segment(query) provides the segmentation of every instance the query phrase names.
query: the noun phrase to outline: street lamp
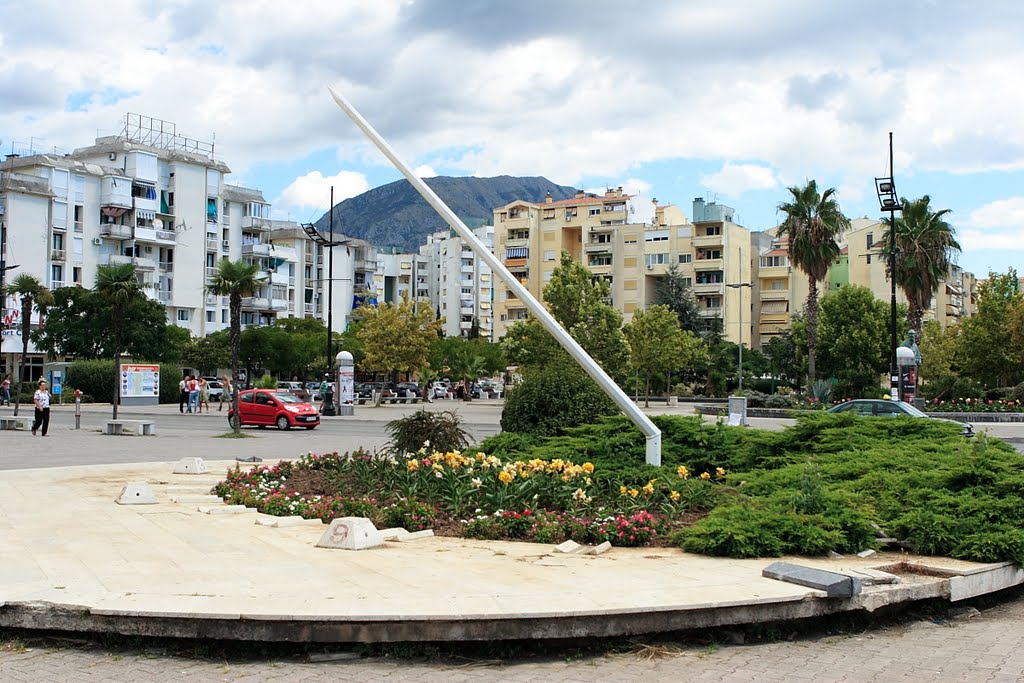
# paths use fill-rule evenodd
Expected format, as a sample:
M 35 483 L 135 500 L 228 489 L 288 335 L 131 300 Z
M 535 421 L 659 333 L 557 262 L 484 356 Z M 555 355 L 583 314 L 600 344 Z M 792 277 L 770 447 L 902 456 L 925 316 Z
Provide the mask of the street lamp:
M 334 241 L 334 220 L 333 216 L 334 200 L 334 189 L 332 185 L 330 193 L 329 226 L 329 239 L 325 239 L 317 230 L 313 224 L 302 224 L 301 226 L 306 234 L 318 245 L 328 250 L 327 327 L 327 374 L 331 376 L 333 368 L 331 364 L 334 360 L 332 344 L 333 326 L 333 247 L 349 243 L 347 239 Z M 334 402 L 334 393 L 328 385 L 328 390 L 325 394 L 322 415 L 327 416 L 333 416 L 337 414 Z
M 737 391 L 741 392 L 743 388 L 743 370 L 742 366 L 743 358 L 743 342 L 742 338 L 743 324 L 743 318 L 742 313 L 743 309 L 742 294 L 742 288 L 751 288 L 752 284 L 748 282 L 740 283 L 726 284 L 727 288 L 740 289 L 739 296 L 739 333 L 738 356 L 738 387 Z
M 899 377 L 897 363 L 897 314 L 896 255 L 895 213 L 902 210 L 894 181 L 893 158 L 893 133 L 889 132 L 889 163 L 890 177 L 875 177 L 876 191 L 881 209 L 889 212 L 889 270 L 891 289 L 890 316 L 891 345 L 890 364 L 890 396 L 892 400 L 899 400 Z

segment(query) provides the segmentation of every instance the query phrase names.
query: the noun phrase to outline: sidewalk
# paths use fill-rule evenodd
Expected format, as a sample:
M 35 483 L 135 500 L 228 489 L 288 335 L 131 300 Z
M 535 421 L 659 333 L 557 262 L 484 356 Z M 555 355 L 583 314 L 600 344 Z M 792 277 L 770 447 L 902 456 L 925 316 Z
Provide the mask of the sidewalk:
M 209 475 L 173 475 L 170 463 L 89 466 L 3 472 L 0 478 L 0 546 L 5 550 L 0 569 L 0 626 L 114 632 L 127 634 L 280 641 L 372 641 L 558 638 L 613 636 L 808 617 L 852 610 L 874 610 L 893 603 L 928 598 L 960 599 L 1024 581 L 1024 571 L 1009 565 L 980 565 L 948 559 L 885 554 L 869 558 L 819 559 L 791 558 L 802 565 L 844 571 L 906 563 L 928 567 L 940 577 L 896 570 L 900 584 L 868 587 L 852 599 L 827 599 L 822 592 L 761 577 L 761 570 L 775 560 L 719 559 L 685 554 L 675 549 L 614 549 L 601 556 L 560 555 L 549 546 L 436 537 L 357 552 L 314 547 L 326 526 L 275 528 L 255 524 L 257 513 L 215 515 L 198 511 L 200 505 L 170 502 L 171 496 L 207 491 L 234 462 L 208 462 Z M 113 501 L 128 481 L 147 481 L 156 495 L 158 504 L 122 506 Z

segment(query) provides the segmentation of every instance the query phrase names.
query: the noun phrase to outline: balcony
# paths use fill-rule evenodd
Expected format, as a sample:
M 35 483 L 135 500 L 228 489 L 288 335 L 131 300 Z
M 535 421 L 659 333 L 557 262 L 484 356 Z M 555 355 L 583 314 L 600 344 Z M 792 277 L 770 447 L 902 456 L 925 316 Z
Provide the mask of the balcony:
M 507 269 L 519 268 L 523 268 L 527 267 L 528 263 L 528 258 L 507 258 L 504 263 Z
M 120 265 L 129 264 L 140 270 L 155 270 L 157 266 L 156 260 L 139 257 L 135 257 L 117 254 L 110 254 L 107 258 L 106 265 Z
M 307 315 L 312 315 L 314 312 L 314 305 L 311 303 L 308 303 L 304 304 L 304 313 Z
M 787 278 L 791 272 L 790 266 L 772 266 L 770 267 L 760 267 L 757 274 L 762 278 Z
M 131 179 L 124 177 L 106 176 L 101 179 L 100 200 L 101 207 L 105 207 L 129 209 L 133 208 L 133 199 L 131 196 Z
M 460 307 L 460 315 L 473 315 L 475 311 L 472 306 L 467 307 L 463 306 L 464 307 Z
M 458 282 L 459 287 L 473 287 L 475 282 L 471 279 L 463 279 Z
M 244 256 L 248 255 L 255 256 L 270 257 L 272 248 L 271 245 L 267 243 L 248 243 L 241 246 L 241 254 Z
M 270 300 L 264 297 L 244 297 L 241 301 L 241 306 L 243 309 L 262 310 L 266 310 L 270 308 Z
M 460 326 L 460 330 L 471 330 L 473 326 L 472 321 L 460 321 L 459 328 Z
M 116 224 L 100 224 L 100 235 L 111 239 L 124 240 L 132 239 L 134 234 L 133 228 L 131 226 Z
M 205 298 L 205 304 L 208 306 L 216 306 L 218 302 L 219 298 L 217 295 L 207 294 Z
M 270 230 L 271 226 L 271 219 L 251 216 L 246 216 L 242 218 L 241 225 L 242 229 L 263 231 Z
M 353 260 L 353 268 L 355 271 L 372 272 L 376 270 L 376 261 L 371 261 L 359 258 Z
M 722 294 L 724 291 L 724 283 L 694 283 L 692 286 L 692 292 L 695 294 Z
M 162 230 L 159 231 L 149 227 L 137 226 L 134 230 L 134 238 L 139 241 L 163 244 L 173 244 L 175 239 L 174 233 Z
M 289 301 L 286 299 L 279 299 L 275 298 L 270 300 L 270 306 L 271 310 L 280 311 L 284 311 L 289 309 Z
M 134 207 L 136 211 L 140 210 L 153 212 L 154 213 L 158 212 L 160 208 L 159 201 L 156 197 L 152 198 L 134 197 Z
M 610 242 L 589 242 L 584 247 L 586 253 L 611 253 L 613 250 L 613 244 Z
M 66 261 L 66 251 L 62 249 L 52 249 L 51 252 L 51 261 L 58 262 L 62 262 Z
M 220 241 L 216 239 L 206 239 L 206 250 L 209 252 L 218 252 L 219 248 Z
M 159 261 L 158 265 L 160 269 L 166 272 L 173 272 L 173 262 L 169 261 Z
M 723 259 L 719 258 L 711 259 L 703 259 L 697 258 L 692 262 L 694 270 L 722 270 L 724 266 Z
M 270 282 L 273 284 L 285 285 L 286 286 L 293 283 L 294 278 L 290 277 L 287 272 L 273 271 L 270 276 Z
M 721 246 L 723 243 L 723 235 L 700 235 L 692 237 L 692 245 L 695 247 L 712 247 Z
M 172 298 L 172 292 L 165 290 L 161 290 L 157 292 L 157 300 L 165 305 L 167 305 L 171 302 Z
M 84 231 L 84 226 L 82 221 L 74 221 L 74 233 L 78 234 L 82 234 Z
M 788 289 L 762 289 L 760 292 L 760 299 L 763 301 L 788 300 L 790 294 Z
M 66 281 L 60 280 L 51 280 L 50 287 L 51 290 L 54 290 L 62 288 L 66 286 Z
M 466 273 L 471 274 L 475 272 L 474 265 L 470 264 L 463 264 L 460 268 L 460 273 Z
M 506 239 L 504 247 L 508 248 L 523 247 L 530 247 L 530 241 L 528 237 L 524 238 L 512 238 Z
M 698 316 L 705 318 L 720 318 L 722 315 L 722 307 L 715 307 L 713 308 L 698 308 Z
M 215 267 L 211 267 L 207 266 L 205 270 L 206 279 L 211 280 L 215 277 L 217 269 Z

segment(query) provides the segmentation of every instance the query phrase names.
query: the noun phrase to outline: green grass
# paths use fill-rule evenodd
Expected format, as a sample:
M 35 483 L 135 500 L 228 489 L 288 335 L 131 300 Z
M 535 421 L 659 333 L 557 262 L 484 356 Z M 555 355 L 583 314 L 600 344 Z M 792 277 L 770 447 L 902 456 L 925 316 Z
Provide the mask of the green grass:
M 243 432 L 236 433 L 232 431 L 213 437 L 214 438 L 237 439 L 254 438 L 258 438 L 254 435 Z

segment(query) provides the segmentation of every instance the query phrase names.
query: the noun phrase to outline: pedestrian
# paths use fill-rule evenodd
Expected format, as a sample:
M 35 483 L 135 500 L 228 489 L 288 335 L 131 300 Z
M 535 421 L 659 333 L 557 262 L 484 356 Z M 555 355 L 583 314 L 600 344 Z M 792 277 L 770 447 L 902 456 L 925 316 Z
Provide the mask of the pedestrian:
M 197 409 L 197 412 L 201 412 L 203 405 L 206 405 L 206 412 L 209 413 L 209 384 L 205 377 L 200 377 L 198 382 L 199 396 L 199 401 Z
M 184 414 L 189 395 L 188 387 L 187 385 L 189 378 L 189 374 L 184 374 L 182 379 L 179 382 L 179 412 Z
M 456 398 L 461 401 L 465 399 L 465 384 L 463 380 L 461 380 L 457 383 L 455 392 L 456 394 Z
M 194 376 L 191 376 L 187 382 L 188 394 L 188 400 L 187 413 L 193 413 L 193 406 L 195 409 L 195 414 L 199 412 L 198 408 L 199 394 L 199 387 L 198 382 Z
M 10 391 L 11 383 L 10 376 L 8 373 L 0 383 L 0 404 L 10 406 Z
M 47 390 L 47 381 L 40 379 L 35 393 L 33 399 L 35 406 L 34 415 L 34 419 L 31 431 L 34 437 L 37 433 L 41 426 L 42 436 L 47 436 L 50 413 L 50 396 Z
M 220 402 L 218 410 L 220 412 L 223 408 L 225 400 L 231 401 L 232 385 L 227 375 L 222 377 L 222 391 L 220 395 Z
M 323 413 L 326 405 L 327 398 L 327 394 L 329 387 L 328 380 L 330 375 L 325 373 L 324 378 L 320 384 L 319 389 L 321 399 L 320 408 L 320 412 Z

